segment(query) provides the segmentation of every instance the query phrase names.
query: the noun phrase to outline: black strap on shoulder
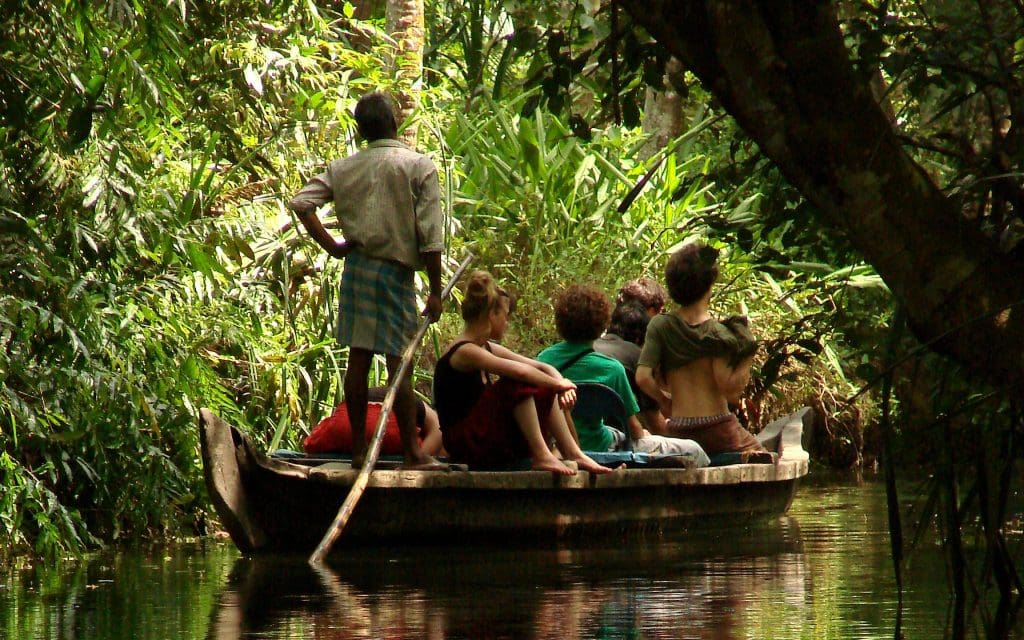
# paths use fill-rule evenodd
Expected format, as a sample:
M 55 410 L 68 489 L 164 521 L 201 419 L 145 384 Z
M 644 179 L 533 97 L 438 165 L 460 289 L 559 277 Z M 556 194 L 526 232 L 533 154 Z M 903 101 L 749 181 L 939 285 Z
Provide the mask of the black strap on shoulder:
M 588 348 L 572 356 L 565 362 L 560 365 L 556 365 L 555 368 L 561 373 L 562 373 L 585 356 L 595 352 L 593 348 Z

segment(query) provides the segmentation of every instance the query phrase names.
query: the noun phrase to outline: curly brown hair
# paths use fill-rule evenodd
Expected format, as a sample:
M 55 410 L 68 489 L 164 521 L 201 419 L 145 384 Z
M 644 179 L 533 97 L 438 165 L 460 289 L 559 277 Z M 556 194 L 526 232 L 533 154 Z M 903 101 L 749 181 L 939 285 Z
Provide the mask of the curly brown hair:
M 601 290 L 589 285 L 571 285 L 562 292 L 555 303 L 555 322 L 560 336 L 565 340 L 571 342 L 593 341 L 602 335 L 609 322 L 611 314 L 611 306 L 608 298 Z
M 618 336 L 624 340 L 641 346 L 645 343 L 646 330 L 650 320 L 646 307 L 640 302 L 633 300 L 628 300 L 617 304 L 613 310 L 607 332 Z
M 653 308 L 660 312 L 666 304 L 668 296 L 664 287 L 652 278 L 644 276 L 625 283 L 618 291 L 617 302 L 622 303 L 633 301 L 640 303 L 644 308 Z
M 687 306 L 700 300 L 709 290 L 717 278 L 719 272 L 717 264 L 718 250 L 697 241 L 683 246 L 671 255 L 665 269 L 666 284 L 672 299 L 681 306 Z

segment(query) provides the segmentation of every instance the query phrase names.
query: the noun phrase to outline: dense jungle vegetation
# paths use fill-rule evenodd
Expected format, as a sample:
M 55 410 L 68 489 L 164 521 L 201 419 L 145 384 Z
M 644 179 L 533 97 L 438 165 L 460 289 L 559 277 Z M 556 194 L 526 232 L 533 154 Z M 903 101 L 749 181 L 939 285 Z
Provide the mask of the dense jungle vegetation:
M 283 206 L 290 195 L 328 160 L 358 149 L 350 110 L 361 93 L 380 87 L 402 98 L 408 139 L 439 166 L 446 209 L 449 269 L 469 250 L 522 298 L 509 343 L 530 354 L 556 340 L 550 301 L 565 284 L 586 280 L 613 294 L 630 277 L 661 274 L 665 256 L 682 242 L 699 236 L 724 251 L 718 311 L 747 313 L 764 343 L 741 414 L 753 430 L 780 413 L 809 403 L 819 410 L 811 454 L 817 465 L 884 467 L 889 476 L 926 478 L 917 496 L 898 496 L 891 482 L 891 523 L 897 576 L 922 528 L 937 527 L 949 552 L 954 635 L 972 629 L 1005 636 L 1021 607 L 1021 476 L 1024 262 L 1024 8 L 1015 0 L 787 2 L 425 0 L 418 29 L 396 36 L 396 25 L 421 9 L 416 2 L 109 1 L 5 4 L 0 71 L 0 535 L 5 551 L 54 558 L 107 544 L 209 533 L 215 524 L 204 493 L 196 430 L 197 408 L 208 406 L 267 446 L 300 448 L 301 438 L 337 403 L 346 354 L 331 343 L 341 263 L 327 259 Z M 459 325 L 449 312 L 430 332 L 416 369 L 417 387 L 426 393 L 438 347 Z

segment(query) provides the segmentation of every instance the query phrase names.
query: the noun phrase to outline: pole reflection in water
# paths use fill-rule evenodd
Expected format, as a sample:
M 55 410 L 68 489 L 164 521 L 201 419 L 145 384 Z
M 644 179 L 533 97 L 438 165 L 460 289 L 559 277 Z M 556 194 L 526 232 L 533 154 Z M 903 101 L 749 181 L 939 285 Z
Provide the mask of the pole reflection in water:
M 778 607 L 805 612 L 810 606 L 811 592 L 796 520 L 785 518 L 765 526 L 746 530 L 733 529 L 611 546 L 574 549 L 482 548 L 338 549 L 327 566 L 314 570 L 300 557 L 240 558 L 235 564 L 212 614 L 207 639 L 216 640 L 243 638 L 312 638 L 338 640 L 354 638 L 424 638 L 449 640 L 457 638 L 740 638 L 763 635 L 758 629 L 781 631 L 786 622 Z

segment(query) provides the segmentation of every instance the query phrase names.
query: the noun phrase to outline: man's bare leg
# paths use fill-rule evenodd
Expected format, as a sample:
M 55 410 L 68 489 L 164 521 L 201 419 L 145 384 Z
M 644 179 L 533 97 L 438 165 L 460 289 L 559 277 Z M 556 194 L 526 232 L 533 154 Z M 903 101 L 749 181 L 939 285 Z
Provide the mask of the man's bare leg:
M 396 395 L 393 409 L 398 424 L 403 446 L 404 458 L 403 468 L 414 470 L 431 470 L 446 469 L 445 465 L 423 451 L 419 442 L 415 416 L 415 398 L 411 381 L 411 376 L 407 373 L 400 382 Z M 401 363 L 400 356 L 386 356 L 389 375 L 389 387 L 393 381 Z
M 368 385 L 367 380 L 373 353 L 364 349 L 356 348 L 350 348 L 347 370 L 344 379 L 344 393 L 352 435 L 352 468 L 361 468 L 365 461 L 367 444 L 366 437 L 367 392 Z

